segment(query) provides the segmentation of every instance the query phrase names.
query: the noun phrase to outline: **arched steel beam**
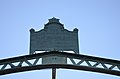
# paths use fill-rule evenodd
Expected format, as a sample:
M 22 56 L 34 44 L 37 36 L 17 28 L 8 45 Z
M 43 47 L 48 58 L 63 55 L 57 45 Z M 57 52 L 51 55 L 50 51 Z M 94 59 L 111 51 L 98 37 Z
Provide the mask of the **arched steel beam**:
M 113 75 L 120 76 L 120 72 L 118 71 L 114 71 L 114 72 L 110 70 L 107 70 L 99 68 L 94 68 L 83 66 L 70 65 L 64 64 L 48 64 L 44 65 L 40 65 L 32 66 L 24 67 L 20 67 L 13 69 L 9 69 L 0 71 L 0 75 L 4 75 L 14 73 L 27 71 L 36 70 L 46 69 L 53 68 L 60 68 L 71 69 L 80 70 L 89 71 L 102 73 L 109 74 Z
M 82 70 L 96 72 L 109 74 L 114 75 L 120 76 L 120 61 L 116 60 L 114 60 L 102 58 L 90 56 L 77 54 L 68 53 L 62 52 L 53 51 L 51 52 L 46 52 L 37 54 L 29 55 L 22 56 L 18 57 L 11 58 L 0 60 L 0 75 L 4 75 L 7 74 L 20 72 L 34 70 L 40 69 L 55 68 L 62 68 L 71 69 Z M 45 57 L 49 57 L 51 56 L 65 57 L 73 64 L 66 63 L 68 64 L 46 64 L 38 63 L 39 60 Z M 35 60 L 32 62 L 30 62 L 30 60 Z M 84 63 L 82 62 L 86 63 L 85 65 L 81 63 Z M 117 68 L 117 70 L 114 70 L 114 68 Z M 77 60 L 78 62 L 75 61 Z M 100 65 L 102 66 L 99 66 Z

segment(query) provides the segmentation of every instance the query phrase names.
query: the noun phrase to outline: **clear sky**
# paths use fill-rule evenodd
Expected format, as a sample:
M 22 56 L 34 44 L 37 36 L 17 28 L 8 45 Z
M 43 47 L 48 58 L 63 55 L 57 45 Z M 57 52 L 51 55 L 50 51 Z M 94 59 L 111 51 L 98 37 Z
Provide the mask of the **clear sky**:
M 55 17 L 60 19 L 60 22 L 64 24 L 66 29 L 73 30 L 74 28 L 78 28 L 79 30 L 79 35 L 80 53 L 82 54 L 100 57 L 108 58 L 113 59 L 120 60 L 120 0 L 0 0 L 0 52 L 0 59 L 7 58 L 24 55 L 28 55 L 29 49 L 29 29 L 32 28 L 39 30 L 43 28 L 45 23 L 47 23 L 49 18 Z M 64 69 L 58 69 L 57 72 L 57 79 L 120 79 L 120 78 L 116 76 L 98 73 L 93 72 L 83 71 Z M 0 79 L 51 79 L 51 69 L 44 69 L 46 70 L 41 70 L 25 72 L 18 73 L 6 75 L 4 76 L 0 76 Z

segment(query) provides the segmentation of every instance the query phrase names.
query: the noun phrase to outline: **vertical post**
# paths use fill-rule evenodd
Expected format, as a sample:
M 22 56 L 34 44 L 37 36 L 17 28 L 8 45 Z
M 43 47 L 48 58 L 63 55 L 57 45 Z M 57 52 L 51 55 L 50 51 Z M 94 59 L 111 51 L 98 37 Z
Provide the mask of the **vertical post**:
M 56 79 L 56 68 L 52 68 L 52 79 Z

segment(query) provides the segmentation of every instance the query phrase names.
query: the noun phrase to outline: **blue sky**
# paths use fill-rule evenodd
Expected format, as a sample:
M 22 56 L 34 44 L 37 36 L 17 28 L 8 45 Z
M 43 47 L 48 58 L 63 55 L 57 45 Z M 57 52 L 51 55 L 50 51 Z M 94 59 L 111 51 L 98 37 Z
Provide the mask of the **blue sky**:
M 32 28 L 39 30 L 43 28 L 45 23 L 47 23 L 49 18 L 55 17 L 60 19 L 60 22 L 64 24 L 66 29 L 73 30 L 74 28 L 78 28 L 79 30 L 79 35 L 80 53 L 82 54 L 100 57 L 115 59 L 120 60 L 120 54 L 119 56 L 120 50 L 120 0 L 0 0 L 0 30 L 1 28 L 0 35 L 0 59 L 7 58 L 24 55 L 27 55 L 29 51 L 29 29 Z M 119 79 L 119 77 L 115 76 L 97 73 L 84 71 L 68 70 L 62 69 L 58 69 L 57 74 L 57 79 L 68 79 L 66 78 L 73 79 L 102 79 L 107 79 L 105 78 L 112 79 Z M 30 79 L 35 79 L 39 78 L 50 79 L 51 77 L 51 71 L 50 69 L 47 69 L 43 70 L 34 71 L 18 73 L 2 76 L 0 76 L 0 79 Z

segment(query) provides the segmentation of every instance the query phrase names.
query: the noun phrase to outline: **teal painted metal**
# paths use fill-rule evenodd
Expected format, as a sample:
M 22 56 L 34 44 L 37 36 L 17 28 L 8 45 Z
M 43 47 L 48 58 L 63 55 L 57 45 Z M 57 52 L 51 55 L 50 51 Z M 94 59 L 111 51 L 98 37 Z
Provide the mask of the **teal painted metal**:
M 96 57 L 84 55 L 79 54 L 75 54 L 63 52 L 52 51 L 50 52 L 45 52 L 31 55 L 27 55 L 18 57 L 11 58 L 0 60 L 0 75 L 3 75 L 7 74 L 20 72 L 34 70 L 40 69 L 55 68 L 64 68 L 71 69 L 82 70 L 96 72 L 109 74 L 113 75 L 120 76 L 120 61 L 116 60 L 109 59 Z M 43 58 L 46 57 L 52 57 L 54 56 L 63 57 L 67 58 L 67 63 L 60 63 L 62 62 L 56 63 L 47 63 L 43 64 L 42 61 Z
M 31 30 L 30 28 L 30 54 L 34 54 L 36 50 L 37 51 L 73 51 L 77 54 L 79 53 L 79 49 L 78 36 L 78 29 L 76 28 L 72 31 L 70 31 L 66 29 L 64 29 L 64 25 L 59 22 L 59 19 L 57 19 L 53 17 L 51 20 L 50 18 L 48 23 L 44 25 L 44 29 L 38 30 L 40 31 L 36 31 L 32 28 Z

